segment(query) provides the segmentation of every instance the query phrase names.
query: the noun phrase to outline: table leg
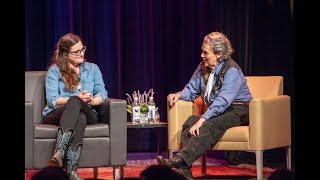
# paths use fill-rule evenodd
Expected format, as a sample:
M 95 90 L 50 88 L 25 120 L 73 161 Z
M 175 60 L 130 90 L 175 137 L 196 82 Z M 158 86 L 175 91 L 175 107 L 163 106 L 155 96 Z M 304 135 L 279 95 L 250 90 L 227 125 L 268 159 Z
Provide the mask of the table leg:
M 161 149 L 160 144 L 161 140 L 160 136 L 161 130 L 160 132 L 161 128 L 156 128 L 157 133 L 156 131 L 157 134 L 157 149 L 158 155 L 161 155 Z

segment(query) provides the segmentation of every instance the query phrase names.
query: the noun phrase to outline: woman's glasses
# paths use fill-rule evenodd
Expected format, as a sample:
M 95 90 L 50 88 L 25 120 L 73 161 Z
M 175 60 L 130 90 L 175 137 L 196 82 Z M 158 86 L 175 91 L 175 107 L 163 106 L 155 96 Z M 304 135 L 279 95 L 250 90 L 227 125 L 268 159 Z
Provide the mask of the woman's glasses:
M 71 53 L 73 55 L 78 56 L 83 52 L 84 54 L 86 50 L 86 46 L 82 46 L 84 47 L 80 50 L 73 52 L 68 52 Z

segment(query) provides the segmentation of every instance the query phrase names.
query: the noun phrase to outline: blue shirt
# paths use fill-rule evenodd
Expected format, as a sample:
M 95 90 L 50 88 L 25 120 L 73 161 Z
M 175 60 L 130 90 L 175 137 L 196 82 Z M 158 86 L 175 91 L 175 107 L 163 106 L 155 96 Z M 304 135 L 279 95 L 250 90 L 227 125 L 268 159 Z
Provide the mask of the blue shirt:
M 230 67 L 226 72 L 224 76 L 221 89 L 216 92 L 212 91 L 209 98 L 209 104 L 207 111 L 201 116 L 207 120 L 211 118 L 215 117 L 222 113 L 235 101 L 243 101 L 247 102 L 252 100 L 252 96 L 250 92 L 247 84 L 247 80 L 245 79 L 244 75 L 241 70 L 234 67 Z M 204 100 L 204 96 L 206 88 L 206 84 L 201 76 L 201 72 L 199 71 L 201 66 L 199 65 L 194 72 L 191 78 L 188 83 L 181 92 L 177 92 L 181 95 L 179 99 L 189 101 L 194 101 L 197 97 L 201 95 Z M 214 77 L 213 80 L 214 85 L 216 80 L 217 75 L 225 61 L 223 61 L 216 66 Z
M 56 108 L 56 99 L 63 97 L 69 97 L 78 95 L 80 91 L 86 90 L 94 96 L 92 97 L 101 96 L 103 100 L 108 99 L 108 94 L 105 88 L 105 86 L 100 69 L 96 64 L 88 62 L 80 63 L 80 70 L 79 74 L 80 84 L 81 85 L 80 89 L 69 90 L 65 86 L 65 84 L 61 77 L 60 68 L 55 64 L 50 67 L 47 73 L 45 82 L 46 92 L 46 98 L 47 104 L 43 111 L 43 115 L 46 116 L 50 112 Z

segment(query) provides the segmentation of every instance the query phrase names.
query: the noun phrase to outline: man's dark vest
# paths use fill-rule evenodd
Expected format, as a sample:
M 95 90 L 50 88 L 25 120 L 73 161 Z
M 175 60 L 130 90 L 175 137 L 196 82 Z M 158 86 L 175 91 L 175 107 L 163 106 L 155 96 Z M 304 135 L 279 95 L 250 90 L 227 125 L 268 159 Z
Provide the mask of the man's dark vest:
M 239 66 L 233 59 L 229 58 L 227 59 L 226 59 L 223 65 L 217 75 L 215 84 L 214 85 L 212 89 L 212 91 L 216 92 L 217 91 L 220 89 L 221 89 L 223 80 L 225 74 L 229 68 L 233 67 L 239 70 L 240 70 L 240 67 Z M 209 102 L 205 102 L 208 104 L 209 104 Z

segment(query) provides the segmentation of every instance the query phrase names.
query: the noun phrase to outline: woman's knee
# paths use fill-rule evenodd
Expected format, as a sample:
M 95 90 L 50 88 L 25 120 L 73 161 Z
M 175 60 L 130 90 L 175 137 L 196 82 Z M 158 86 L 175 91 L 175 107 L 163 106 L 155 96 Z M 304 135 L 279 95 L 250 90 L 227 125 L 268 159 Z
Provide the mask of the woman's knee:
M 77 96 L 71 96 L 68 100 L 65 107 L 68 108 L 66 107 L 77 108 L 75 107 L 81 108 L 81 99 Z

